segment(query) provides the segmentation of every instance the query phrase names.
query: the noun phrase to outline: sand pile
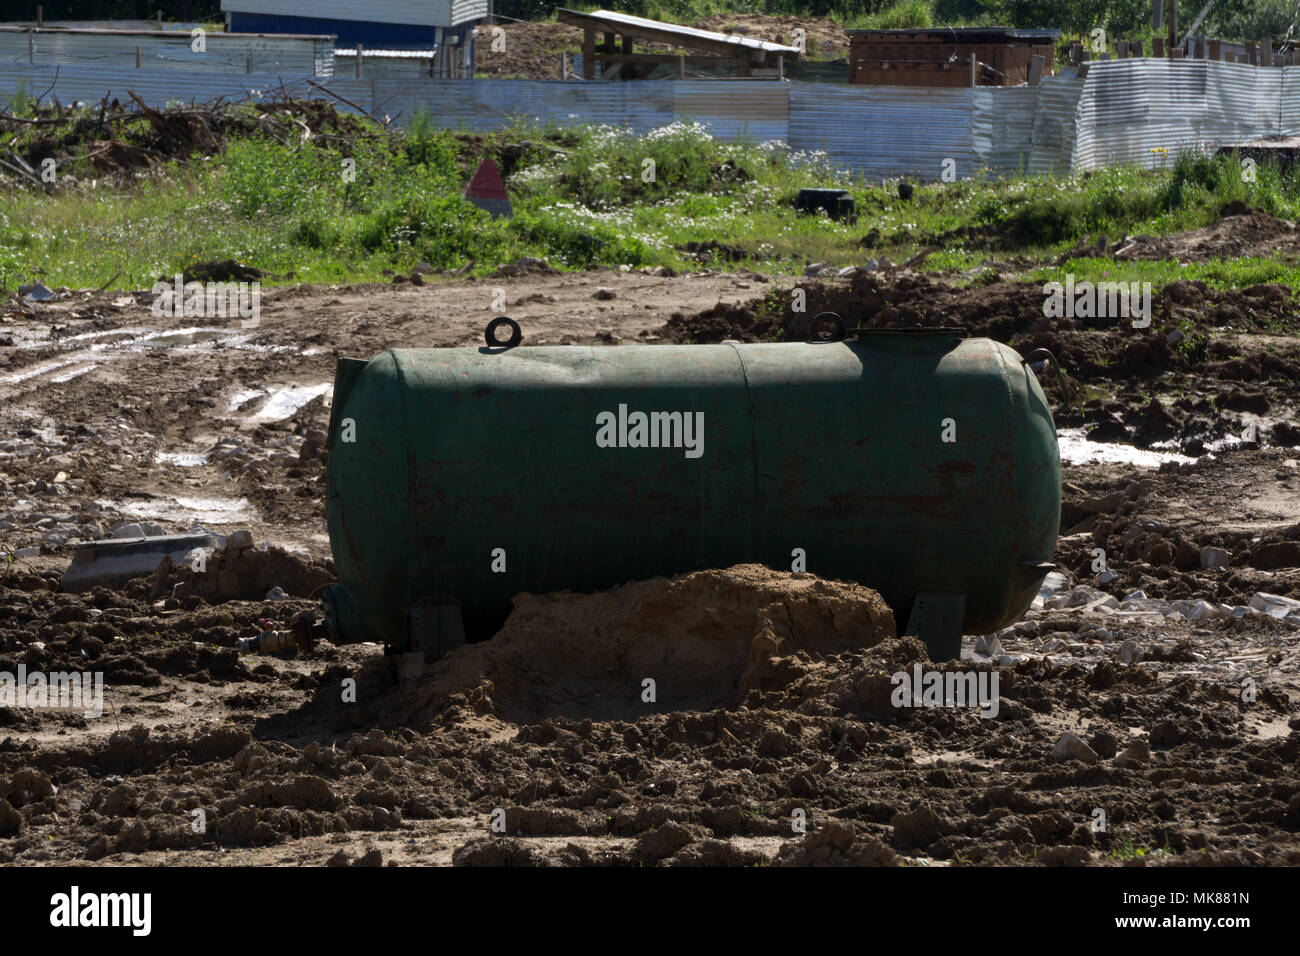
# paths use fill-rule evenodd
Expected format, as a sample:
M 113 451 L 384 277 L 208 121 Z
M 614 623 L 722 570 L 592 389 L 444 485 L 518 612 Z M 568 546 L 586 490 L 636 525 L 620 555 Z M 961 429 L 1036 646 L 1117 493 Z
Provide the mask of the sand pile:
M 596 719 L 632 718 L 663 711 L 735 707 L 748 692 L 785 684 L 827 655 L 872 646 L 896 633 L 893 614 L 876 592 L 856 584 L 822 580 L 808 574 L 777 572 L 759 565 L 741 565 L 725 570 L 708 570 L 632 583 L 597 594 L 520 595 L 503 629 L 490 641 L 461 648 L 439 662 L 406 693 L 401 705 L 406 726 L 427 724 L 450 706 L 468 707 L 510 722 L 530 722 L 557 715 Z

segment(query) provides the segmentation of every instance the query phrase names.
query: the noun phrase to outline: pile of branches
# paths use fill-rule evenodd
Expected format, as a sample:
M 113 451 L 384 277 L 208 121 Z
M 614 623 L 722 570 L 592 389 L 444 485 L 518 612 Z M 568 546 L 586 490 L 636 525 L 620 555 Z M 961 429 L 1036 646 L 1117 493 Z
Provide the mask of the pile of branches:
M 296 97 L 284 89 L 265 98 L 234 100 L 223 96 L 206 103 L 153 108 L 130 90 L 126 102 L 107 96 L 96 105 L 63 106 L 56 98 L 30 108 L 25 116 L 0 110 L 0 183 L 49 191 L 77 183 L 74 171 L 96 177 L 144 174 L 162 162 L 218 153 L 226 139 L 261 135 L 285 145 L 303 144 L 350 153 L 358 141 L 386 137 L 387 130 L 363 117 L 339 111 L 329 99 Z M 339 99 L 338 95 L 319 86 L 321 92 Z

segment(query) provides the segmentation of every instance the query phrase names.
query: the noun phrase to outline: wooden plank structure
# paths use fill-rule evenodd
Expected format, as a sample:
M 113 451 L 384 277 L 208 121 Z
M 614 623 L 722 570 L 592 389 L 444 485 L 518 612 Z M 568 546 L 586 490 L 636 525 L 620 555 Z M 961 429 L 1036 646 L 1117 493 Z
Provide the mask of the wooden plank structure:
M 1018 86 L 1053 74 L 1054 48 L 1061 31 L 1054 29 L 1019 30 L 1002 27 L 883 30 L 850 30 L 850 82 L 854 84 L 937 87 L 990 86 Z
M 800 51 L 795 47 L 750 38 L 703 30 L 602 10 L 586 13 L 557 8 L 557 20 L 584 30 L 582 62 L 584 80 L 597 80 L 596 62 L 601 62 L 600 80 L 642 78 L 660 65 L 677 64 L 683 77 L 686 65 L 715 68 L 734 65 L 738 77 L 748 77 L 755 68 L 781 71 L 799 57 Z M 633 49 L 636 42 L 662 44 L 694 51 L 688 54 L 638 53 Z M 597 44 L 598 33 L 603 41 Z

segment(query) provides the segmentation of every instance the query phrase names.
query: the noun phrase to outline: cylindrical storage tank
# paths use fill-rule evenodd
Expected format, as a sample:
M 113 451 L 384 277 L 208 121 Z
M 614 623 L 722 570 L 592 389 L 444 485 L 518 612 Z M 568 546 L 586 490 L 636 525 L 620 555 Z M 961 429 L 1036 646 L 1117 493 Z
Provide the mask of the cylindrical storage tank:
M 369 361 L 341 360 L 335 384 L 327 474 L 327 521 L 340 584 L 325 596 L 338 637 L 403 646 L 408 610 L 425 600 L 459 601 L 470 638 L 491 636 L 519 592 L 592 592 L 633 580 L 752 562 L 790 571 L 801 554 L 811 574 L 863 583 L 881 592 L 902 627 L 918 591 L 965 594 L 963 632 L 985 633 L 1015 621 L 1030 604 L 1054 554 L 1060 510 L 1060 458 L 1050 410 L 1033 372 L 1015 351 L 994 341 L 921 331 L 870 333 L 848 342 L 674 346 L 459 348 L 388 351 Z

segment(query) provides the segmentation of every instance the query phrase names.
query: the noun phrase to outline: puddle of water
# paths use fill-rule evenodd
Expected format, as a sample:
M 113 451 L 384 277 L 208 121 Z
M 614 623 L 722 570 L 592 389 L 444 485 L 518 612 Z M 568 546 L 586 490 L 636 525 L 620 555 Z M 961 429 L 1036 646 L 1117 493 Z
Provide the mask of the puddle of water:
M 231 398 L 228 411 L 235 411 L 241 406 L 257 398 L 266 394 L 264 390 L 260 389 L 247 389 L 236 392 Z
M 314 385 L 294 385 L 273 387 L 259 410 L 247 420 L 251 423 L 259 423 L 282 420 L 289 417 L 309 402 L 321 395 L 332 394 L 332 383 L 323 383 Z
M 56 376 L 51 377 L 50 381 L 53 383 L 63 383 L 88 373 L 99 367 L 99 365 L 94 363 L 82 366 Z
M 160 451 L 155 453 L 155 461 L 159 463 L 171 464 L 176 466 L 185 468 L 201 466 L 209 460 L 206 453 L 186 452 L 164 452 Z
M 142 337 L 129 344 L 133 350 L 157 348 L 177 348 L 214 343 L 230 346 L 242 344 L 250 334 L 225 329 L 190 327 L 162 332 L 156 332 Z
M 205 523 L 228 524 L 248 521 L 253 517 L 251 505 L 247 498 L 215 498 L 180 496 L 167 496 L 147 501 L 128 501 L 96 500 L 99 506 L 132 518 L 159 520 L 185 523 L 196 521 Z
M 126 339 L 135 338 L 148 333 L 147 329 L 140 327 L 128 327 L 114 329 L 88 332 L 64 338 L 59 341 L 64 342 L 81 342 L 104 338 L 105 339 L 115 337 Z
M 1128 464 L 1144 468 L 1157 468 L 1165 462 L 1191 463 L 1196 459 L 1173 452 L 1140 449 L 1130 445 L 1097 442 L 1087 439 L 1083 429 L 1059 429 L 1058 442 L 1062 461 L 1071 464 L 1101 463 L 1106 464 Z
M 7 376 L 0 380 L 7 384 L 17 384 L 28 380 L 72 365 L 83 364 L 89 359 L 95 357 L 92 351 L 81 351 L 66 355 L 30 366 Z
M 71 344 L 82 347 L 0 378 L 0 384 L 14 385 L 45 376 L 52 383 L 64 383 L 87 373 L 100 364 L 129 353 L 140 353 L 160 349 L 178 353 L 208 351 L 220 347 L 266 354 L 296 351 L 290 346 L 253 344 L 249 340 L 256 332 L 247 330 L 193 327 L 165 330 L 133 327 L 87 332 L 52 341 L 47 332 L 40 335 L 18 334 L 20 349 L 32 349 Z M 282 413 L 274 411 L 274 417 L 258 419 L 263 421 L 286 417 L 300 407 L 300 403 Z M 241 394 L 248 398 L 266 394 L 265 389 Z M 73 371 L 60 371 L 75 365 L 83 366 Z M 278 398 L 273 394 L 272 401 L 293 401 Z

